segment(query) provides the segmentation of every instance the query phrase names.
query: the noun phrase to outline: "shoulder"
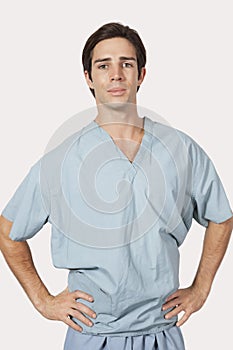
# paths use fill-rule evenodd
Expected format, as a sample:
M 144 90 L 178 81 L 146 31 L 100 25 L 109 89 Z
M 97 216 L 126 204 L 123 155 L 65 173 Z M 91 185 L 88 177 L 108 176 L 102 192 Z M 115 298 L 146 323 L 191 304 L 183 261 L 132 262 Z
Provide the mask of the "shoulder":
M 150 131 L 152 134 L 152 144 L 156 145 L 158 140 L 162 143 L 171 154 L 180 157 L 184 156 L 187 160 L 187 156 L 192 164 L 196 166 L 200 165 L 204 166 L 205 163 L 210 161 L 210 158 L 206 152 L 200 144 L 191 136 L 187 133 L 183 131 L 168 124 L 161 122 L 155 121 L 150 119 L 149 124 L 150 122 Z
M 45 150 L 44 154 L 39 161 L 41 164 L 43 163 L 47 165 L 52 162 L 53 166 L 56 164 L 61 162 L 70 150 L 73 147 L 78 145 L 82 143 L 88 143 L 88 139 L 92 137 L 94 126 L 93 128 L 93 123 L 89 123 L 89 124 L 82 127 L 81 129 L 74 132 L 73 133 L 64 131 L 63 134 L 65 135 L 54 135 L 49 142 Z
M 197 141 L 191 136 L 187 133 L 183 131 L 168 124 L 167 124 L 150 119 L 150 127 L 152 135 L 157 138 L 164 142 L 166 141 L 173 142 L 178 142 L 182 144 L 186 147 L 192 152 L 196 150 L 197 151 L 204 151 L 201 145 L 197 143 Z

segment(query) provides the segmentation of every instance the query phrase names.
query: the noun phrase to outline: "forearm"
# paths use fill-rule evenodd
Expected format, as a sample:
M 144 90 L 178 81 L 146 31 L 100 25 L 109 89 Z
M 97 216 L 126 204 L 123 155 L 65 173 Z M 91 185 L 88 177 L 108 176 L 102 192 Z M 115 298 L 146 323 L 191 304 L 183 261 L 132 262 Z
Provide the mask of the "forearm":
M 204 294 L 202 295 L 207 297 L 210 291 L 214 278 L 224 256 L 228 245 L 232 230 L 232 219 L 230 219 L 225 222 L 220 224 L 217 224 L 210 222 L 205 234 L 201 259 L 199 265 L 195 278 L 192 285 Z
M 69 292 L 67 287 L 63 292 L 55 296 L 51 295 L 42 281 L 34 265 L 31 253 L 31 251 L 27 242 L 15 242 L 10 239 L 10 233 L 13 222 L 7 220 L 4 216 L 0 215 L 0 248 L 10 268 L 18 280 L 35 307 L 42 315 L 48 319 L 62 321 L 72 328 L 77 331 L 82 331 L 82 327 L 74 322 L 71 318 L 74 317 L 90 327 L 92 323 L 88 317 L 97 317 L 93 315 L 94 311 L 80 302 L 76 302 L 77 299 L 83 299 L 89 302 L 93 302 L 93 297 L 84 291 L 79 291 Z
M 3 255 L 5 259 L 11 270 L 25 291 L 27 295 L 31 301 L 38 311 L 40 311 L 41 306 L 42 308 L 43 300 L 50 294 L 41 279 L 34 265 L 31 253 L 29 246 L 26 242 L 16 242 L 9 239 L 1 235 L 0 240 L 0 247 Z
M 165 303 L 163 306 L 163 310 L 165 311 L 171 308 L 172 310 L 165 315 L 165 319 L 169 319 L 180 314 L 183 310 L 185 313 L 177 323 L 177 327 L 183 325 L 188 319 L 192 313 L 197 311 L 202 307 L 206 300 L 210 291 L 214 278 L 227 249 L 233 225 L 233 220 L 229 219 L 223 223 L 217 224 L 210 222 L 205 234 L 204 242 L 202 252 L 202 254 L 197 272 L 192 285 L 190 287 L 178 290 L 167 298 Z

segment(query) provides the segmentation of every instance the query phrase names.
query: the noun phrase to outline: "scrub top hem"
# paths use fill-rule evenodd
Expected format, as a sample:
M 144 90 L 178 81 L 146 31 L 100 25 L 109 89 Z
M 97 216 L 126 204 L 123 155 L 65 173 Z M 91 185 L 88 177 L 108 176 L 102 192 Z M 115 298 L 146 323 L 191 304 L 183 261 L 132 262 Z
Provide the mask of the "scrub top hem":
M 137 336 L 153 334 L 156 334 L 174 327 L 177 321 L 173 322 L 164 326 L 158 327 L 159 326 L 154 327 L 150 330 L 147 330 L 135 332 L 128 332 L 110 333 L 98 333 L 82 331 L 81 334 L 97 336 L 100 336 L 107 337 L 105 336 L 118 337 Z

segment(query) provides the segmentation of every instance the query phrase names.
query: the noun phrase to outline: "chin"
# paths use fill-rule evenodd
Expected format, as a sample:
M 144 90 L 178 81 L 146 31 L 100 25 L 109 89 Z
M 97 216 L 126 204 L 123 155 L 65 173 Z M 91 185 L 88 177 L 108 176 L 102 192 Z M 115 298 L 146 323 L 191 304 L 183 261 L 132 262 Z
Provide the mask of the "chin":
M 129 101 L 119 100 L 115 101 L 117 100 L 113 101 L 110 101 L 106 103 L 105 102 L 106 107 L 110 108 L 111 109 L 117 110 L 120 109 L 124 109 L 129 108 L 130 104 L 131 105 L 133 104 L 128 102 Z

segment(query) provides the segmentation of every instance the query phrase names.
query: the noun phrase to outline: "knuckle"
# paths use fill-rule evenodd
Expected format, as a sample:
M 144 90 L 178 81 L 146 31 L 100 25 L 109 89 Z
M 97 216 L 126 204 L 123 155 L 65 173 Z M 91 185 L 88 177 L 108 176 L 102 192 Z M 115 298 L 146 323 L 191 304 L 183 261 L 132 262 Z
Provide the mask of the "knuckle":
M 92 316 L 94 312 L 90 309 L 88 307 L 84 306 L 83 309 L 85 313 L 91 316 Z
M 90 312 L 84 308 L 83 307 L 82 313 L 90 316 Z
M 76 290 L 74 293 L 75 297 L 79 298 L 81 293 L 81 291 L 80 290 Z
M 73 317 L 75 317 L 77 319 L 81 320 L 83 316 L 81 315 L 83 314 L 78 311 L 73 311 Z

